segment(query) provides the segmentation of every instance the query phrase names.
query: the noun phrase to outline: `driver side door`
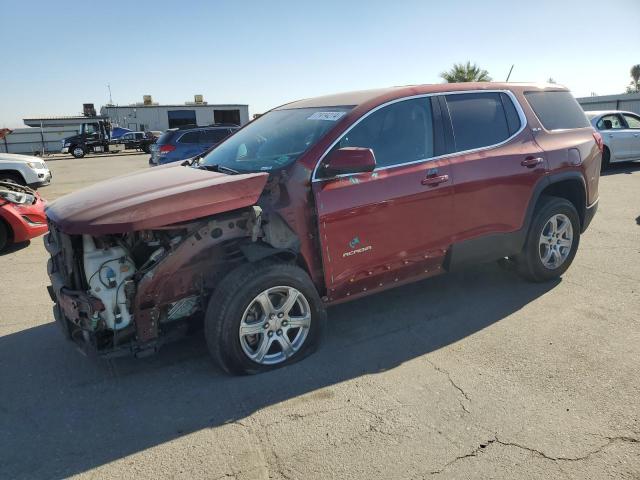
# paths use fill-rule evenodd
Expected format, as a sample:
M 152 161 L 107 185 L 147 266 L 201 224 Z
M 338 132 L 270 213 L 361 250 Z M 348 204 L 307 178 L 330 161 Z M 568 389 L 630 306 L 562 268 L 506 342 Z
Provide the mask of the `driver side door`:
M 448 159 L 434 158 L 444 151 L 444 135 L 442 130 L 438 102 L 433 105 L 429 96 L 393 102 L 371 112 L 349 129 L 331 148 L 360 147 L 373 149 L 377 166 L 373 172 L 350 174 L 322 178 L 322 163 L 313 184 L 317 210 L 325 281 L 330 302 L 360 295 L 438 273 L 441 269 L 452 235 L 452 180 Z

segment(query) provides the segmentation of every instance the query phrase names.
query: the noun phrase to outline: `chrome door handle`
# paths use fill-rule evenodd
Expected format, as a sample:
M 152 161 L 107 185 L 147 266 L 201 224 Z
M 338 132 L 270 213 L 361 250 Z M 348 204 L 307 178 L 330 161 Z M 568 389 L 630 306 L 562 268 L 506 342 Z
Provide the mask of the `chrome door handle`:
M 421 184 L 426 186 L 430 186 L 433 187 L 446 182 L 449 180 L 449 176 L 446 174 L 442 174 L 444 175 L 439 175 L 429 176 L 422 179 Z
M 521 165 L 526 167 L 529 168 L 533 168 L 543 163 L 543 161 L 544 161 L 542 157 L 532 157 L 530 156 L 521 161 Z

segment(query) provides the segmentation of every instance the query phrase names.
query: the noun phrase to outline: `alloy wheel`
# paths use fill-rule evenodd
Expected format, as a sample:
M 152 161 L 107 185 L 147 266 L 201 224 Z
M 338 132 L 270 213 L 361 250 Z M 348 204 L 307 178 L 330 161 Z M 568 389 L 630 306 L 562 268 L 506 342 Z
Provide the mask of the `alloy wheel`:
M 286 286 L 276 286 L 263 291 L 250 302 L 243 315 L 239 329 L 240 344 L 245 355 L 256 363 L 264 365 L 272 365 L 284 362 L 301 349 L 307 337 L 311 323 L 311 311 L 308 301 L 300 291 L 292 287 Z
M 563 214 L 554 214 L 546 223 L 541 232 L 539 243 L 539 251 L 540 259 L 545 268 L 552 270 L 556 269 L 562 265 L 569 256 L 573 243 L 573 227 L 569 218 Z

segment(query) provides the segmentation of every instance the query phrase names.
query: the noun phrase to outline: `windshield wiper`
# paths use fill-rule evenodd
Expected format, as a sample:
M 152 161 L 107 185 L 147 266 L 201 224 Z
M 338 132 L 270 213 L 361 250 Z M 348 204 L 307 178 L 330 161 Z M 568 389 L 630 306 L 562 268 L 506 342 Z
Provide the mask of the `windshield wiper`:
M 197 165 L 196 169 L 197 168 L 202 169 L 209 171 L 214 171 L 222 173 L 235 174 L 239 174 L 239 172 L 228 167 L 223 166 L 219 165 L 208 165 L 204 164 L 206 165 Z

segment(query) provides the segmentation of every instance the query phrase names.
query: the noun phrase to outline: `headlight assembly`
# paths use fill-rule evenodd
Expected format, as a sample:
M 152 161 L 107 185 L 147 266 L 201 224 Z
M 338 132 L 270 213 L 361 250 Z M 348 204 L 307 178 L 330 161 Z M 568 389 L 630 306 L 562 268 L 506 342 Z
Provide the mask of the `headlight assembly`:
M 11 191 L 7 190 L 0 190 L 0 198 L 12 203 L 23 205 L 27 204 L 28 205 L 33 204 L 35 199 L 33 195 L 27 193 Z

